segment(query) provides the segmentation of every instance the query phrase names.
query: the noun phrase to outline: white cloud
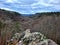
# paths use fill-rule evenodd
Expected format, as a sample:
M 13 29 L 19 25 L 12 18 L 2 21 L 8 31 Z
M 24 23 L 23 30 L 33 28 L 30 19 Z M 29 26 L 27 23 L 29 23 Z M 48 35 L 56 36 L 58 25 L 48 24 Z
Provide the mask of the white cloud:
M 15 1 L 13 0 L 6 0 L 7 3 L 13 3 Z
M 38 10 L 38 12 L 52 12 L 49 10 Z
M 50 0 L 49 3 L 51 3 L 55 4 L 60 3 L 60 0 Z
M 30 11 L 29 13 L 23 10 L 21 11 L 19 11 L 19 13 L 24 14 L 30 14 Z
M 60 0 L 29 0 L 31 1 L 27 0 L 5 0 L 2 2 L 0 2 L 0 9 L 2 6 L 3 9 L 16 11 L 23 13 L 29 13 L 42 12 L 49 12 L 49 11 L 53 10 L 53 9 L 57 11 L 58 10 L 60 10 Z M 6 7 L 7 7 L 7 8 L 6 9 Z M 50 9 L 51 9 L 51 10 L 50 10 Z
M 41 10 L 39 12 L 46 12 L 46 11 L 48 12 L 51 11 L 53 9 L 57 11 L 57 10 L 60 10 L 59 6 L 60 7 L 60 0 L 34 0 L 38 2 L 31 4 L 32 9 L 36 9 L 37 8 L 37 9 L 43 9 L 43 10 Z M 48 9 L 48 10 L 45 10 L 45 9 Z M 45 8 L 44 7 L 45 7 Z M 43 8 L 44 8 L 44 9 Z M 51 10 L 50 10 L 51 9 Z
M 60 5 L 56 5 L 52 7 L 55 8 L 53 9 L 60 10 Z
M 21 5 L 19 6 L 26 7 L 31 6 L 29 5 Z
M 16 0 L 6 0 L 6 3 L 22 3 L 20 1 Z
M 39 7 L 37 7 L 33 6 L 30 8 L 35 9 Z
M 31 6 L 41 5 L 46 6 L 46 7 L 55 5 L 60 3 L 60 0 L 34 0 L 38 2 L 31 4 Z
M 16 11 L 14 10 L 9 8 L 1 7 L 1 9 L 9 10 L 12 11 Z
M 43 1 L 45 0 L 36 0 L 37 2 L 38 3 L 33 3 L 31 6 L 41 5 L 46 6 L 51 6 L 53 5 L 45 2 Z

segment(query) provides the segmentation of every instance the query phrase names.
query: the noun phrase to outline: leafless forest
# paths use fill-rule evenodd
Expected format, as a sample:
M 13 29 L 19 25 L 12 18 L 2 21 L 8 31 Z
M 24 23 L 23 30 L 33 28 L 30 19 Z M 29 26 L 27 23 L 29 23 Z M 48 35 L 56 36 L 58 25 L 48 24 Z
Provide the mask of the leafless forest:
M 23 15 L 16 12 L 10 11 L 8 11 L 0 9 L 0 45 L 7 45 L 7 40 L 10 40 L 12 36 L 16 33 L 20 33 L 27 29 L 31 29 L 31 32 L 37 31 L 38 32 L 39 31 L 44 34 L 47 38 L 54 40 L 56 43 L 60 44 L 60 12 L 51 12 L 41 13 L 37 13 L 30 16 L 21 16 Z

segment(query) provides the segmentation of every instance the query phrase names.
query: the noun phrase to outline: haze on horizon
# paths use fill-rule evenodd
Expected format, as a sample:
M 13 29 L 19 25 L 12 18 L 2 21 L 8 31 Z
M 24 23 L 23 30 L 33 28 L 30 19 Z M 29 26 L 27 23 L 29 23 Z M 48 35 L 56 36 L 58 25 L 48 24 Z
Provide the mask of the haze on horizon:
M 18 12 L 22 14 L 33 14 L 39 12 L 55 12 L 53 11 L 58 12 L 60 12 L 60 0 L 0 0 L 0 8 L 3 9 L 7 10 L 14 11 Z

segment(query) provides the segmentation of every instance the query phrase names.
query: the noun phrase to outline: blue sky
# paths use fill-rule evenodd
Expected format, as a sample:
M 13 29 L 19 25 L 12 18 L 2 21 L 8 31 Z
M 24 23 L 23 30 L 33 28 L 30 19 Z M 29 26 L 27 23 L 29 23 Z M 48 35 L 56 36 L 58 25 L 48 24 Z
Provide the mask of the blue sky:
M 31 14 L 39 12 L 49 12 L 53 11 L 51 12 L 56 11 L 60 11 L 60 0 L 0 0 L 0 8 L 2 9 L 14 11 L 24 14 Z

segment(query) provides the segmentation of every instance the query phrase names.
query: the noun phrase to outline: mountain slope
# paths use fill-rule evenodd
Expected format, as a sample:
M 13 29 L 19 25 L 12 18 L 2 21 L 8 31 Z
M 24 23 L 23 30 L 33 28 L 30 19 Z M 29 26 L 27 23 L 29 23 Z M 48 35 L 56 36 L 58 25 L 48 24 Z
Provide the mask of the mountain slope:
M 9 39 L 11 38 L 12 35 L 17 32 L 19 32 L 25 30 L 25 29 L 31 29 L 31 32 L 34 32 L 34 31 L 39 31 L 49 38 L 55 41 L 55 42 L 60 43 L 60 12 L 36 13 L 36 14 L 34 14 L 33 16 L 31 15 L 31 16 L 23 16 L 20 14 L 16 12 L 12 12 L 12 11 L 6 11 L 6 10 L 2 10 L 2 9 L 0 9 L 0 20 L 2 23 L 6 24 L 5 27 L 2 29 L 2 32 L 6 33 L 6 31 L 7 31 L 7 34 L 10 34 Z M 3 30 L 5 30 L 5 32 Z M 6 28 L 8 28 L 6 29 Z M 13 32 L 15 32 L 13 33 Z M 8 39 L 8 37 L 7 38 Z M 7 30 L 8 30 L 8 31 Z M 8 35 L 7 36 L 8 36 Z

